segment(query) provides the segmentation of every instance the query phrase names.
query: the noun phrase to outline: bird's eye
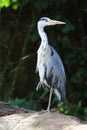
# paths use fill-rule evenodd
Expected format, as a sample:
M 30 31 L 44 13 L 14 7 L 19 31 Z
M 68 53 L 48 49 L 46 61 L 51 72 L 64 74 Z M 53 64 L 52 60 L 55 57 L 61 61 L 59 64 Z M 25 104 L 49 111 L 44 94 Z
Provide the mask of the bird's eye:
M 49 20 L 45 19 L 46 22 L 49 22 L 47 21 Z

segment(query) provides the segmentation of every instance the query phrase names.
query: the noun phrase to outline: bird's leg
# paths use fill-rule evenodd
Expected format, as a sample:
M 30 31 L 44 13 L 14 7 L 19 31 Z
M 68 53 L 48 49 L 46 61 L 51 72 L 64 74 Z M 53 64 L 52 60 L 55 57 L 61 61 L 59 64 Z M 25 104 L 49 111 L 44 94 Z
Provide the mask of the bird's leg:
M 53 91 L 53 88 L 51 86 L 50 91 L 49 100 L 47 110 L 49 113 L 50 111 L 51 99 Z

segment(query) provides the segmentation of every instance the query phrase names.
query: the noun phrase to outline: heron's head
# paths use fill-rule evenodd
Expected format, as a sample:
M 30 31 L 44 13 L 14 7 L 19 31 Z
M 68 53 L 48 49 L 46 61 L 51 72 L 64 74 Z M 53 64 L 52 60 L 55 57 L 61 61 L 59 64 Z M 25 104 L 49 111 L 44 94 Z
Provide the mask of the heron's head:
M 60 21 L 52 20 L 46 17 L 44 17 L 40 18 L 40 20 L 38 22 L 38 27 L 40 27 L 45 28 L 43 27 L 53 25 L 60 24 L 65 24 L 65 22 Z

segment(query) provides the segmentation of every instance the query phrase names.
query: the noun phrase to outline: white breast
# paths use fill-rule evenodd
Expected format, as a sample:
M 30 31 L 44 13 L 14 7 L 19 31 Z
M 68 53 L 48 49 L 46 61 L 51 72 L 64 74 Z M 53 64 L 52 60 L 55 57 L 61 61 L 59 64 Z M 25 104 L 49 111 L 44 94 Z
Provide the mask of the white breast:
M 44 47 L 45 46 L 40 46 L 40 49 L 39 47 L 37 54 L 38 52 L 38 64 L 43 63 L 44 64 L 47 60 L 49 57 L 51 53 L 51 52 L 48 46 Z

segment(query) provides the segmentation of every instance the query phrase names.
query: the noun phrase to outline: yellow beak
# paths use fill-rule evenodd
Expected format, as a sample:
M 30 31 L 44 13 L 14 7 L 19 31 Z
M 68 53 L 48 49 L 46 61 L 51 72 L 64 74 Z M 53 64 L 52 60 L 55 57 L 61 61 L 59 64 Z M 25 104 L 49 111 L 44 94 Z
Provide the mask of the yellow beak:
M 54 24 L 52 25 L 57 24 L 66 24 L 66 23 L 61 21 L 51 20 L 50 23 Z

